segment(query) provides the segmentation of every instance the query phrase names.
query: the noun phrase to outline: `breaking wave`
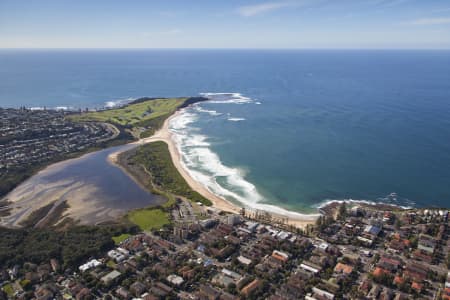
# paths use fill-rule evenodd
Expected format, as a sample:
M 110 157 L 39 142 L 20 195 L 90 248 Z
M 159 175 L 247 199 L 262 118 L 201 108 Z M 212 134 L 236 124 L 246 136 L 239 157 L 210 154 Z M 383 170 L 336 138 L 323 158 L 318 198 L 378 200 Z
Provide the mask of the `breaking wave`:
M 232 117 L 227 119 L 229 121 L 235 122 L 244 121 L 247 119 L 243 118 Z
M 72 107 L 64 106 L 58 106 L 53 108 L 56 110 L 62 110 L 66 111 L 74 109 Z
M 197 112 L 206 113 L 212 116 L 219 116 L 223 114 L 221 113 L 220 113 L 214 110 L 209 110 L 205 109 L 198 105 L 194 106 L 194 108 Z
M 107 100 L 104 104 L 105 108 L 113 108 L 122 106 L 132 101 L 136 100 L 136 98 L 130 97 L 124 99 L 120 99 L 108 101 Z
M 209 103 L 222 104 L 238 104 L 255 103 L 255 101 L 250 98 L 246 97 L 239 93 L 200 93 L 201 96 L 205 97 L 210 99 Z
M 73 108 L 75 107 L 63 106 L 57 106 L 55 107 L 30 107 L 29 109 L 33 111 L 46 110 L 66 111 L 76 110 Z
M 405 209 L 410 209 L 416 206 L 416 203 L 408 199 L 404 198 L 399 198 L 396 193 L 392 193 L 386 196 L 378 198 L 375 200 L 353 199 L 328 199 L 318 204 L 316 208 L 320 209 L 334 203 L 344 203 L 342 202 L 358 204 L 359 203 L 371 205 L 389 205 L 399 207 Z

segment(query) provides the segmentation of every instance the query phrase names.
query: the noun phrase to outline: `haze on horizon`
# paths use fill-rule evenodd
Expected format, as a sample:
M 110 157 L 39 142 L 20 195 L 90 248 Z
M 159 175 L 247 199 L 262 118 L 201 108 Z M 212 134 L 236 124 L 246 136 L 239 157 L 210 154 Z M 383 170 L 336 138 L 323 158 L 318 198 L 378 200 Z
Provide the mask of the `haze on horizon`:
M 213 1 L 209 0 L 187 1 L 183 0 L 161 1 L 136 0 L 132 1 L 87 1 L 48 0 L 34 1 L 0 0 L 0 48 L 288 48 L 361 49 L 450 49 L 450 2 L 445 0 L 319 0 Z

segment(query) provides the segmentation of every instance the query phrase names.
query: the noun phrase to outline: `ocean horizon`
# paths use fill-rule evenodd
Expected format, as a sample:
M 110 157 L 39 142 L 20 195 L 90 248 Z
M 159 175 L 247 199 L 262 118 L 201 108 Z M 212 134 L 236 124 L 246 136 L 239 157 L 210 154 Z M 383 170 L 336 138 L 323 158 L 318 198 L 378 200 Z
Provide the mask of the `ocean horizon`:
M 147 50 L 143 49 L 127 50 L 55 50 L 0 50 L 0 107 L 92 108 L 113 107 L 141 97 L 207 96 L 211 100 L 185 109 L 169 124 L 185 165 L 191 176 L 219 196 L 254 207 L 272 210 L 278 207 L 305 213 L 314 213 L 320 205 L 333 200 L 360 200 L 421 207 L 448 207 L 450 203 L 450 86 L 450 51 L 359 50 Z

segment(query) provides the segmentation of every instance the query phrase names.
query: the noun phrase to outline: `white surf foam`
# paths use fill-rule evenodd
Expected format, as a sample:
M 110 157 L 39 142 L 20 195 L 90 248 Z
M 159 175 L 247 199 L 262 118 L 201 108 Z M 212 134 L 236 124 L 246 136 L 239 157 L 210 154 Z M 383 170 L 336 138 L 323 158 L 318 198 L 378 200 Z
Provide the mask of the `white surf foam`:
M 254 102 L 251 98 L 245 97 L 242 94 L 238 93 L 200 93 L 200 95 L 209 99 L 211 99 L 207 102 L 218 104 L 237 104 L 254 103 Z
M 223 114 L 221 113 L 220 113 L 214 110 L 208 110 L 203 108 L 199 105 L 195 105 L 194 107 L 196 111 L 203 113 L 205 113 L 209 114 L 213 116 L 219 116 Z
M 108 108 L 114 108 L 122 106 L 134 100 L 136 100 L 136 98 L 128 97 L 128 98 L 112 100 L 110 101 L 106 101 L 104 104 L 105 107 Z
M 64 106 L 57 106 L 53 108 L 56 110 L 62 111 L 60 110 L 66 111 L 74 109 L 72 107 Z
M 244 121 L 247 119 L 243 118 L 231 117 L 233 118 L 229 118 L 226 120 L 234 122 Z
M 54 107 L 30 107 L 29 109 L 33 111 L 50 110 L 62 111 L 74 110 L 74 108 L 73 107 L 63 106 L 58 106 Z
M 323 208 L 331 204 L 336 203 L 341 203 L 345 202 L 348 203 L 357 204 L 378 205 L 376 204 L 383 205 L 389 205 L 399 207 L 405 209 L 410 209 L 414 207 L 415 206 L 413 202 L 409 201 L 412 205 L 400 205 L 395 201 L 391 201 L 387 198 L 383 198 L 383 200 L 378 201 L 359 199 L 354 199 L 348 198 L 350 199 L 327 199 L 320 203 L 316 206 L 318 209 Z

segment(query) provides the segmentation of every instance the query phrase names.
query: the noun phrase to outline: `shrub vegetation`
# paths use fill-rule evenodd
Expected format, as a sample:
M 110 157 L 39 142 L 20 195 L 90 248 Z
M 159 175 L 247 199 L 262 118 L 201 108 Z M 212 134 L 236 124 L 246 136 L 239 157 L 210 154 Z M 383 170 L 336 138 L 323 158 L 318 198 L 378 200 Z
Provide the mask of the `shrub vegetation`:
M 134 157 L 132 157 L 133 163 L 142 165 L 150 174 L 152 182 L 158 189 L 183 197 L 195 202 L 200 202 L 208 206 L 212 204 L 210 201 L 192 189 L 178 171 L 172 161 L 168 146 L 165 142 L 160 141 L 154 142 L 141 146 L 137 151 Z

